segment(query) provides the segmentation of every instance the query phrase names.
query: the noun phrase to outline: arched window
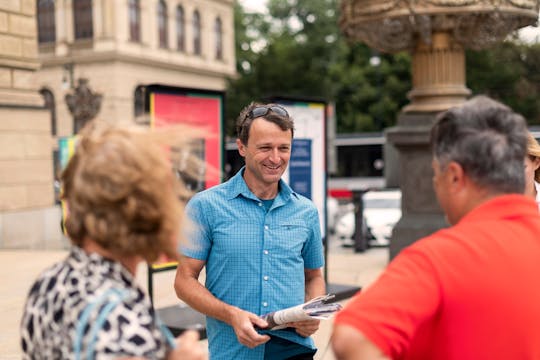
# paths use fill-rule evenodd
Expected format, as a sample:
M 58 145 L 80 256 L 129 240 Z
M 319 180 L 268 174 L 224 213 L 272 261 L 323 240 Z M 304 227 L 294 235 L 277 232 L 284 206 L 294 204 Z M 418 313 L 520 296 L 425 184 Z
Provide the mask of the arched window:
M 139 42 L 140 40 L 141 13 L 140 8 L 140 0 L 129 0 L 129 20 L 130 40 L 135 42 Z
M 56 38 L 55 25 L 55 5 L 54 0 L 37 0 L 37 13 L 38 35 L 38 42 L 40 43 L 55 42 Z
M 45 103 L 45 107 L 50 113 L 51 131 L 51 135 L 56 136 L 57 130 L 56 111 L 54 95 L 49 89 L 44 88 L 39 91 L 43 98 Z
M 158 23 L 159 45 L 160 48 L 168 48 L 168 35 L 167 30 L 168 26 L 167 15 L 167 8 L 166 4 L 164 0 L 160 0 L 158 3 Z
M 195 10 L 192 21 L 193 29 L 193 50 L 194 54 L 199 55 L 201 54 L 201 22 L 200 15 L 198 10 Z
M 145 103 L 146 95 L 146 90 L 145 86 L 141 85 L 137 86 L 134 92 L 134 114 L 135 118 L 145 115 L 146 111 L 146 101 Z
M 183 7 L 179 5 L 176 10 L 176 27 L 177 45 L 177 49 L 180 51 L 185 51 L 185 25 L 184 12 Z
M 85 39 L 93 37 L 93 21 L 92 0 L 73 0 L 74 27 L 75 35 L 75 39 Z
M 217 17 L 214 24 L 215 49 L 215 53 L 216 59 L 221 60 L 223 59 L 223 38 L 222 23 L 221 18 Z

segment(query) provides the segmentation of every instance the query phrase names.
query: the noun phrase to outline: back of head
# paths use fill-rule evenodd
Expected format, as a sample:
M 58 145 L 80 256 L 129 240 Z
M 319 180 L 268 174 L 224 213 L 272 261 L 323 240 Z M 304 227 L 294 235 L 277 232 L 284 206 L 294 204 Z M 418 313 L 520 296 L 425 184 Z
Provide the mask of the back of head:
M 179 234 L 179 225 L 182 214 L 182 204 L 177 195 L 181 189 L 175 180 L 163 146 L 141 131 L 92 122 L 81 132 L 74 154 L 62 175 L 63 185 L 63 196 L 68 206 L 68 215 L 66 219 L 66 229 L 70 238 L 76 245 L 81 246 L 86 239 L 90 239 L 116 255 L 125 256 L 139 256 L 152 263 L 162 254 L 176 259 L 176 238 Z
M 451 160 L 460 164 L 466 174 L 478 185 L 485 188 L 493 193 L 523 193 L 525 184 L 524 175 L 524 159 L 526 154 L 527 132 L 526 123 L 522 116 L 514 112 L 508 107 L 485 96 L 477 96 L 466 102 L 461 106 L 450 109 L 442 114 L 432 129 L 431 138 L 433 155 L 443 169 Z

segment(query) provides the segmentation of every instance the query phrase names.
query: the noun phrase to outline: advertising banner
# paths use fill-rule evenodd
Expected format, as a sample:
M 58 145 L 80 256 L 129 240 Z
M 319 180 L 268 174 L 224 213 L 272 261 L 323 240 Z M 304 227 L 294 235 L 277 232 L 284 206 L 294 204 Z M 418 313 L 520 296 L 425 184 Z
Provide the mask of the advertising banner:
M 160 128 L 180 124 L 203 128 L 204 138 L 194 139 L 194 144 L 191 148 L 191 153 L 187 154 L 181 153 L 185 150 L 178 148 L 171 147 L 173 167 L 177 169 L 182 171 L 182 160 L 189 156 L 198 156 L 204 165 L 198 168 L 198 173 L 196 177 L 188 178 L 179 170 L 178 173 L 191 191 L 197 192 L 221 183 L 221 173 L 223 157 L 223 137 L 222 133 L 223 121 L 223 93 L 214 91 L 201 90 L 156 86 L 148 86 L 151 122 L 152 127 Z M 151 289 L 152 272 L 173 269 L 178 263 L 165 258 L 150 266 L 149 286 Z M 209 167 L 215 171 L 208 171 Z

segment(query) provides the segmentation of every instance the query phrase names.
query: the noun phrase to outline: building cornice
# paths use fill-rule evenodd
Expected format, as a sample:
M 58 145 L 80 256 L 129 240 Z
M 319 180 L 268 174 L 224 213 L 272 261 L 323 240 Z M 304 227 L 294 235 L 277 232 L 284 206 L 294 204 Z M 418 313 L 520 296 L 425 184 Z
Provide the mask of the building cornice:
M 104 51 L 102 52 L 93 52 L 63 56 L 50 55 L 42 53 L 40 55 L 40 59 L 42 63 L 42 68 L 61 66 L 68 63 L 84 64 L 114 62 L 124 62 L 152 67 L 157 67 L 161 69 L 185 72 L 199 75 L 223 77 L 232 76 L 236 75 L 234 71 L 222 71 L 176 63 L 167 60 L 163 60 L 149 57 L 142 57 L 138 55 L 134 55 L 123 53 L 116 51 Z

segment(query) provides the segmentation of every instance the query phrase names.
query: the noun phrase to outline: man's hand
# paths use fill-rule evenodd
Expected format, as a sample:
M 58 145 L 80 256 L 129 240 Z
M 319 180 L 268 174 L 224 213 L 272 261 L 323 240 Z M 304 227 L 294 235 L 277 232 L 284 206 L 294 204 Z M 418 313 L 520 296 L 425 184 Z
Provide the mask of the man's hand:
M 295 328 L 297 333 L 303 337 L 308 337 L 315 333 L 318 329 L 319 328 L 320 320 L 315 319 L 313 320 L 308 320 L 288 323 L 286 327 L 291 327 Z
M 260 334 L 255 330 L 254 326 L 261 328 L 267 328 L 268 323 L 255 314 L 237 308 L 231 319 L 231 324 L 240 343 L 250 348 L 252 348 L 265 343 L 270 340 L 270 336 Z

